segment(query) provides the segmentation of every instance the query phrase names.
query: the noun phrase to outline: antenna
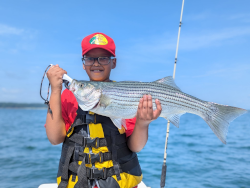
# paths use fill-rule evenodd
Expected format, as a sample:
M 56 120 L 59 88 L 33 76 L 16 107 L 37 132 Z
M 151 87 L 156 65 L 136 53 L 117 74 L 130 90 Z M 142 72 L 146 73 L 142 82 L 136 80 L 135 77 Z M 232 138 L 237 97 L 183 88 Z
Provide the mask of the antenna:
M 161 180 L 160 184 L 161 188 L 164 188 L 165 187 L 166 175 L 167 167 L 166 163 L 167 153 L 167 147 L 169 134 L 170 122 L 169 120 L 167 124 L 166 138 L 165 143 L 164 158 L 162 168 Z M 176 68 L 178 52 L 179 44 L 180 34 L 182 22 L 183 11 L 184 5 L 184 0 L 182 2 L 182 4 L 181 13 L 179 26 L 177 42 L 175 58 L 174 68 L 173 75 L 173 79 L 175 79 Z

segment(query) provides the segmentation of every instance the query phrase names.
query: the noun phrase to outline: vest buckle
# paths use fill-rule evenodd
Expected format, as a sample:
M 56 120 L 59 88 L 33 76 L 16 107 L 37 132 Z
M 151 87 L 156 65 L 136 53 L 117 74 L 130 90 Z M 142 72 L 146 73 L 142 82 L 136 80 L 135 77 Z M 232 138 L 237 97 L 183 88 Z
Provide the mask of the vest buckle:
M 98 137 L 94 138 L 86 138 L 86 146 L 89 147 L 99 148 L 99 144 L 100 142 Z
M 96 162 L 100 162 L 101 157 L 100 157 L 99 153 L 96 154 L 92 153 L 90 155 L 89 153 L 90 162 L 88 163 L 94 164 Z
M 90 175 L 89 179 L 105 179 L 107 178 L 106 169 L 106 168 L 99 169 L 95 167 L 92 167 L 90 170 Z

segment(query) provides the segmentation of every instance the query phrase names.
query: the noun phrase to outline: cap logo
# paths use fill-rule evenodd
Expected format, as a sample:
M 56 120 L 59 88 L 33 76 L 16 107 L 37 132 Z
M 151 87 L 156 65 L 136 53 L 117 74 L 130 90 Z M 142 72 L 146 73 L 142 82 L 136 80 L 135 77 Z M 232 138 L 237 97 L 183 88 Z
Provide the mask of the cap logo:
M 107 41 L 106 37 L 101 34 L 97 34 L 95 35 L 91 38 L 89 42 L 91 43 L 89 44 L 103 45 L 107 45 L 108 43 L 108 39 Z

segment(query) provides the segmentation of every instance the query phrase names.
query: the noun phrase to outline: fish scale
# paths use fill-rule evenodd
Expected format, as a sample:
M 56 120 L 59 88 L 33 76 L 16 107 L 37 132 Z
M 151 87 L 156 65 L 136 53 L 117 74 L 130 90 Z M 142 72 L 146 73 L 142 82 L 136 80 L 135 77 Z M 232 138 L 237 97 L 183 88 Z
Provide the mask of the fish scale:
M 153 99 L 159 99 L 161 103 L 168 102 L 168 103 L 172 103 L 175 105 L 182 105 L 182 106 L 187 108 L 192 109 L 196 106 L 194 102 L 201 105 L 202 106 L 197 106 L 196 110 L 198 110 L 204 106 L 205 108 L 205 104 L 200 102 L 202 101 L 200 100 L 196 101 L 192 100 L 189 96 L 189 100 L 185 100 L 184 97 L 176 97 L 176 94 L 178 91 L 171 88 L 173 92 L 166 91 L 168 92 L 164 93 L 162 92 L 160 93 L 158 92 L 163 84 L 153 84 L 149 85 L 149 88 L 141 88 L 139 83 L 137 87 L 140 88 L 136 90 L 136 88 L 132 86 L 132 89 L 131 89 L 127 91 L 123 88 L 123 84 L 122 84 L 117 87 L 116 86 L 109 88 L 110 87 L 105 88 L 104 92 L 103 93 L 111 98 L 120 102 L 125 98 L 126 99 L 125 95 L 130 97 L 129 99 L 134 101 L 140 101 L 137 99 L 139 99 L 145 94 L 151 94 Z M 137 98 L 133 97 L 134 98 L 131 98 L 131 94 L 132 90 L 138 96 Z M 150 87 L 151 85 L 158 87 L 153 89 Z M 137 108 L 139 102 L 134 106 L 137 110 Z M 178 101 L 182 101 L 184 103 L 178 103 Z M 122 87 L 122 90 L 118 89 Z M 126 92 L 121 92 L 121 91 L 125 91 Z M 107 90 L 108 92 L 105 91 Z M 170 100 L 165 100 L 168 99 Z
M 162 109 L 160 116 L 168 120 L 173 124 L 178 127 L 180 122 L 180 115 L 187 113 L 191 113 L 199 116 L 204 119 L 218 138 L 224 143 L 226 143 L 226 136 L 229 124 L 232 121 L 239 116 L 247 112 L 246 110 L 239 108 L 229 106 L 221 105 L 215 103 L 204 101 L 183 92 L 177 87 L 172 77 L 166 77 L 154 82 L 136 82 L 132 81 L 116 82 L 94 82 L 73 80 L 68 88 L 72 91 L 76 98 L 80 107 L 85 111 L 91 111 L 98 114 L 109 117 L 119 129 L 124 123 L 123 119 L 129 119 L 135 117 L 137 112 L 139 101 L 145 94 L 151 94 L 153 101 L 153 109 L 156 109 L 155 99 L 159 99 Z

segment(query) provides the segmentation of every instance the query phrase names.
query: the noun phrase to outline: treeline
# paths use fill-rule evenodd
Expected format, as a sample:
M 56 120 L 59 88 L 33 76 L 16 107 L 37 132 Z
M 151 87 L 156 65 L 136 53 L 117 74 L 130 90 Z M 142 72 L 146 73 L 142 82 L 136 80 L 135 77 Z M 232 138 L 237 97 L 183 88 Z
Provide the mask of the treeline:
M 0 102 L 0 108 L 46 108 L 48 107 L 44 104 L 40 103 L 17 103 L 5 102 L 7 103 L 3 102 Z

